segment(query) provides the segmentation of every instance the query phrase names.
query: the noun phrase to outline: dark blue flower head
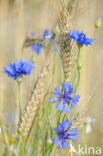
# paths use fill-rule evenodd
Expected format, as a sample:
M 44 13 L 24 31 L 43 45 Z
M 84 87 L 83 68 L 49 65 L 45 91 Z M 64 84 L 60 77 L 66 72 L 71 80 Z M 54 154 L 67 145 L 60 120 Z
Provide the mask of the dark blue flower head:
M 76 136 L 78 133 L 77 134 L 78 129 L 75 128 L 71 129 L 70 128 L 71 122 L 67 121 L 69 120 L 65 120 L 61 123 L 59 123 L 58 127 L 53 130 L 58 134 L 53 136 L 55 137 L 52 139 L 54 139 L 54 143 L 56 143 L 58 147 L 67 149 L 68 148 L 70 143 L 68 141 L 70 140 L 75 141 L 76 139 L 77 141 Z
M 87 45 L 92 45 L 92 42 L 96 40 L 95 39 L 89 38 L 86 37 L 86 34 L 83 33 L 78 31 L 79 30 L 72 30 L 74 31 L 70 31 L 68 35 L 68 37 L 75 40 L 78 45 L 78 46 L 82 47 L 84 45 L 89 46 Z
M 56 88 L 54 88 L 53 95 L 55 95 L 55 96 L 51 98 L 51 103 L 59 102 L 58 103 L 60 104 L 57 104 L 56 108 L 57 110 L 60 109 L 60 111 L 66 113 L 66 112 L 69 113 L 71 112 L 70 106 L 73 106 L 75 109 L 75 105 L 76 106 L 78 101 L 79 101 L 80 96 L 78 95 L 73 96 L 72 93 L 74 93 L 73 89 L 68 82 L 63 82 L 61 85 L 62 89 L 61 87 L 61 91 L 58 87 Z
M 34 67 L 32 63 L 31 62 L 30 60 L 29 63 L 26 59 L 24 62 L 22 60 L 18 61 L 18 60 L 14 63 L 7 64 L 7 65 L 4 69 L 4 73 L 6 74 L 10 77 L 15 80 L 17 80 L 18 77 L 22 77 L 24 75 L 30 75 L 31 72 Z
M 39 55 L 41 53 L 42 45 L 41 44 L 35 44 L 30 48 L 33 48 L 31 49 Z

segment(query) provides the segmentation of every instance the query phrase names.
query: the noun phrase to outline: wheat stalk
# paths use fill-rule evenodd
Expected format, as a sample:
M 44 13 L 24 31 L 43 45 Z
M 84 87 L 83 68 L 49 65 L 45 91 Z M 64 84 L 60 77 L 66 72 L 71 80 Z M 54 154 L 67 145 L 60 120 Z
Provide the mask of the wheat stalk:
M 48 66 L 47 66 L 45 67 L 44 67 L 41 73 L 41 74 L 33 88 L 33 90 L 31 94 L 31 96 L 29 100 L 27 105 L 26 105 L 24 114 L 21 118 L 21 120 L 19 124 L 18 131 L 19 137 L 23 138 L 21 137 L 25 136 L 26 138 L 26 142 L 28 138 L 29 137 L 32 126 L 35 120 L 36 115 L 37 111 L 38 108 L 40 103 L 43 92 L 44 86 L 46 75 L 47 75 L 49 70 Z
M 71 28 L 71 20 L 70 18 L 72 13 L 73 7 L 73 3 L 74 5 L 75 0 L 71 0 L 67 5 L 64 0 L 61 0 L 61 8 L 57 21 L 60 32 L 58 39 L 59 37 L 60 49 L 60 54 L 63 65 L 65 79 L 68 80 L 70 76 L 72 67 L 73 63 L 72 65 L 74 52 L 76 50 L 76 46 L 75 42 L 71 39 L 68 38 L 68 33 Z

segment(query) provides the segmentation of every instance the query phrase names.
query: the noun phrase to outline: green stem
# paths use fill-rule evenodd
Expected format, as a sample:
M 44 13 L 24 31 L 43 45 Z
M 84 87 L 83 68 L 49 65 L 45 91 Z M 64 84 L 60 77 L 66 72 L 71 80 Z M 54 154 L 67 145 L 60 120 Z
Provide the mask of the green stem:
M 54 44 L 54 58 L 53 67 L 52 80 L 52 88 L 53 86 L 54 80 L 55 70 L 56 58 L 56 45 L 57 35 L 55 33 Z
M 94 36 L 93 34 L 94 38 L 96 38 L 97 30 L 99 29 L 95 28 L 94 31 Z
M 73 76 L 72 87 L 74 87 L 76 76 L 77 72 L 77 68 L 75 66 L 75 70 Z
M 78 79 L 76 89 L 75 94 L 79 86 L 80 80 L 80 70 L 78 70 Z
M 78 77 L 77 84 L 75 92 L 75 94 L 78 89 L 80 81 L 80 67 L 81 69 L 80 64 L 80 48 L 79 46 L 77 57 L 77 65 Z
M 21 83 L 19 82 L 17 82 L 18 86 L 18 101 L 19 113 L 19 119 L 21 120 L 22 111 L 21 110 Z

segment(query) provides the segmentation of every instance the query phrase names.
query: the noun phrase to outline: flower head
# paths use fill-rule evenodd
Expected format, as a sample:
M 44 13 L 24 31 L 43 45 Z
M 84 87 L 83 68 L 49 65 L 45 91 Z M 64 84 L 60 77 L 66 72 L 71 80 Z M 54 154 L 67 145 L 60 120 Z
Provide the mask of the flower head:
M 18 61 L 18 60 L 14 63 L 7 64 L 7 65 L 4 69 L 4 73 L 8 75 L 8 77 L 10 77 L 15 80 L 17 80 L 18 77 L 22 77 L 24 75 L 30 75 L 31 72 L 34 67 L 32 63 L 31 62 L 30 60 L 29 63 L 26 59 L 24 62 L 22 60 Z
M 55 36 L 54 32 L 52 32 L 49 30 L 44 30 L 43 36 L 45 45 L 47 45 L 52 41 L 54 41 Z
M 82 47 L 84 45 L 89 46 L 87 45 L 92 45 L 92 42 L 96 40 L 95 39 L 89 38 L 86 37 L 86 34 L 83 33 L 78 31 L 79 30 L 72 30 L 74 31 L 70 31 L 68 35 L 68 37 L 75 40 L 78 45 L 78 46 Z
M 37 53 L 39 56 L 40 52 L 41 54 L 42 44 L 37 43 L 31 46 L 32 51 Z M 36 34 L 33 32 L 31 32 L 30 36 L 34 38 L 36 38 Z
M 74 93 L 73 89 L 68 82 L 63 82 L 61 85 L 62 89 L 61 90 L 57 87 L 58 88 L 54 88 L 53 95 L 55 95 L 55 96 L 51 98 L 51 103 L 59 102 L 58 103 L 60 104 L 57 104 L 56 108 L 57 110 L 60 109 L 60 111 L 66 113 L 66 112 L 69 113 L 71 112 L 70 106 L 73 106 L 75 109 L 75 105 L 76 106 L 78 101 L 79 101 L 80 96 L 78 95 L 72 96 L 72 93 Z
M 31 47 L 33 49 L 31 50 L 35 52 L 39 55 L 40 54 L 42 47 L 42 45 L 40 44 L 35 44 Z
M 50 32 L 50 30 L 46 29 L 43 31 L 43 38 L 45 39 L 48 35 Z
M 77 131 L 79 130 L 75 128 L 71 129 L 70 128 L 71 122 L 68 121 L 70 120 L 65 120 L 61 123 L 59 123 L 58 127 L 53 130 L 58 134 L 53 136 L 55 137 L 52 139 L 54 139 L 54 143 L 56 143 L 58 147 L 67 149 L 68 148 L 70 143 L 67 141 L 72 140 L 73 141 L 77 140 L 76 137 L 76 135 L 78 134 Z

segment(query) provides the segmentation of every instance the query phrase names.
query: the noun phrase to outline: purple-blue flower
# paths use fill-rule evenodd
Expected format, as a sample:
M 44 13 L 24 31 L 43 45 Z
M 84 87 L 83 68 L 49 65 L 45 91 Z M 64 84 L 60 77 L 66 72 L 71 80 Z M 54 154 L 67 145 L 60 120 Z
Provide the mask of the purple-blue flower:
M 33 52 L 35 52 L 39 55 L 41 52 L 43 46 L 41 45 L 43 44 L 37 44 L 39 43 L 32 45 L 31 48 Z M 30 36 L 34 38 L 34 37 L 37 35 L 33 32 L 32 31 Z
M 55 33 L 47 29 L 45 29 L 43 33 L 43 36 L 45 45 L 47 45 L 51 42 L 52 42 L 52 46 L 51 50 L 54 51 L 55 51 Z M 59 41 L 57 39 L 56 41 L 56 52 L 59 53 L 60 51 Z
M 59 123 L 58 127 L 53 130 L 58 134 L 54 135 L 53 139 L 55 140 L 53 142 L 56 144 L 58 144 L 56 145 L 62 149 L 63 148 L 67 149 L 68 148 L 70 143 L 69 142 L 70 140 L 75 141 L 76 139 L 77 141 L 76 136 L 78 133 L 77 134 L 78 129 L 74 128 L 72 129 L 70 128 L 71 124 L 72 123 L 68 121 L 70 120 L 65 120 L 61 123 Z
M 80 96 L 78 95 L 73 96 L 72 93 L 74 93 L 74 90 L 73 89 L 68 82 L 63 82 L 62 84 L 61 82 L 61 87 L 63 88 L 59 89 L 58 87 L 53 89 L 55 90 L 51 92 L 53 93 L 52 94 L 55 96 L 51 97 L 51 103 L 55 103 L 56 102 L 58 103 L 56 107 L 56 109 L 61 111 L 62 112 L 67 113 L 65 112 L 70 113 L 71 111 L 70 106 L 74 107 L 75 109 L 75 105 L 76 107 L 78 101 L 79 101 Z
M 43 32 L 43 37 L 44 39 L 49 35 L 50 31 L 49 29 L 45 29 Z
M 47 45 L 51 42 L 49 41 L 53 41 L 55 37 L 55 36 L 54 32 L 51 31 L 47 29 L 45 31 L 44 29 L 43 36 L 45 45 Z
M 8 65 L 4 68 L 4 73 L 8 75 L 8 77 L 10 77 L 15 80 L 17 80 L 18 77 L 22 77 L 24 75 L 30 75 L 30 74 L 34 67 L 32 63 L 31 62 L 31 61 L 24 60 L 26 61 L 20 60 L 19 62 L 17 59 L 15 63 L 6 64 Z
M 49 32 L 50 34 L 50 30 L 46 29 L 43 31 L 43 35 L 42 36 L 46 45 L 50 42 L 51 38 L 52 37 L 48 37 L 50 36 Z M 43 46 L 42 44 L 33 44 L 35 45 L 31 46 L 32 51 L 36 52 L 38 55 L 40 54 Z
M 92 38 L 88 38 L 85 36 L 87 35 L 82 32 L 77 31 L 79 30 L 72 30 L 74 31 L 70 31 L 68 35 L 68 37 L 75 40 L 78 45 L 78 46 L 82 47 L 84 45 L 89 46 L 87 45 L 92 45 L 92 42 L 96 40 Z
M 32 49 L 32 51 L 37 53 L 39 55 L 40 54 L 42 49 L 42 45 L 40 44 L 35 44 L 31 47 Z

